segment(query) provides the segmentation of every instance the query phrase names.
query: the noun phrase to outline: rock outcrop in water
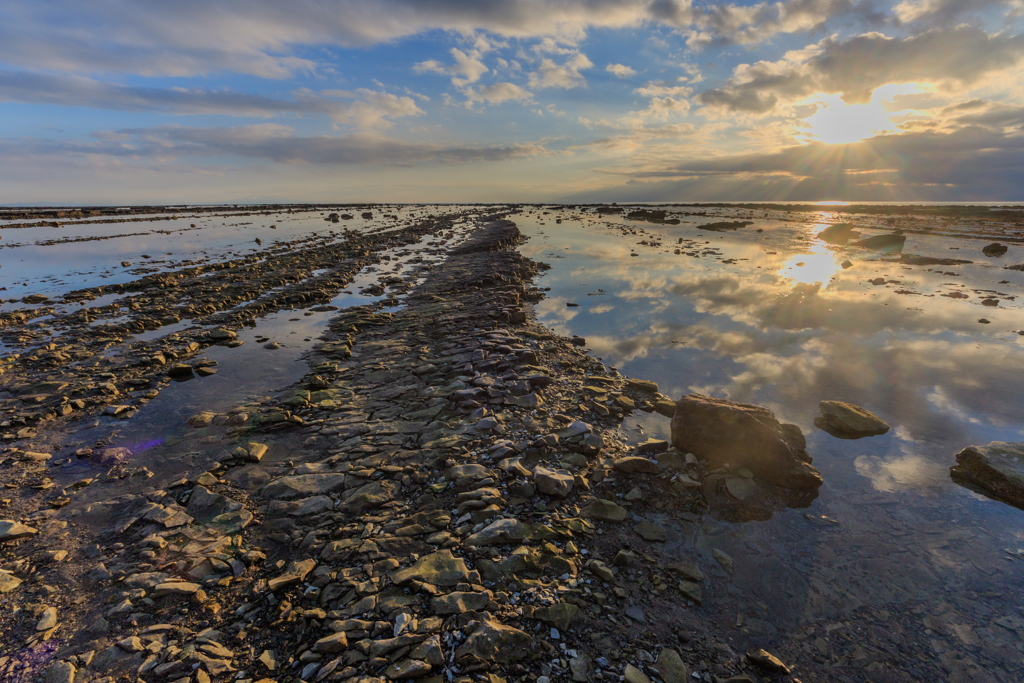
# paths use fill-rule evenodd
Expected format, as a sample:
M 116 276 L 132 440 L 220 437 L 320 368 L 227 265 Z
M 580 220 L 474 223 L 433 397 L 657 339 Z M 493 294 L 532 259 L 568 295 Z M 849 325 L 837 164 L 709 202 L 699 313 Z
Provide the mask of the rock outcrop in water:
M 840 438 L 854 439 L 885 434 L 891 429 L 888 423 L 872 413 L 858 406 L 840 401 L 823 401 L 818 405 L 822 416 L 814 419 L 814 424 L 818 428 Z
M 957 465 L 951 467 L 951 475 L 953 479 L 970 486 L 982 489 L 986 494 L 1009 503 L 1017 507 L 1024 508 L 1024 442 L 992 442 L 985 446 L 969 446 L 956 455 Z
M 817 237 L 829 243 L 843 245 L 847 244 L 849 240 L 854 238 L 859 235 L 854 230 L 853 224 L 847 223 L 837 223 L 826 228 L 818 233 Z
M 764 407 L 718 399 L 698 394 L 689 394 L 676 402 L 676 412 L 671 424 L 672 445 L 683 452 L 692 452 L 699 458 L 713 463 L 728 464 L 732 468 L 748 468 L 759 481 L 788 489 L 803 490 L 815 489 L 823 483 L 822 475 L 810 464 L 812 460 L 804 448 L 802 434 L 797 439 L 798 427 L 780 424 L 771 411 Z
M 1008 250 L 1008 247 L 999 243 L 993 243 L 986 246 L 982 249 L 983 254 L 988 257 L 1000 257 L 1006 254 Z
M 853 246 L 890 253 L 901 252 L 906 240 L 906 236 L 901 234 L 883 234 L 860 240 L 852 243 Z

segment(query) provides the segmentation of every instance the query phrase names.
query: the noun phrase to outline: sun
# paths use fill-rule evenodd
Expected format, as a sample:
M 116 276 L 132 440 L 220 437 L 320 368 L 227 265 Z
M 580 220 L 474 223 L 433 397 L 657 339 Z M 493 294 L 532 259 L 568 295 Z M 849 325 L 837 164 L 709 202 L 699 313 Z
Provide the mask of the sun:
M 892 131 L 893 127 L 881 102 L 873 100 L 866 104 L 845 104 L 838 95 L 829 95 L 820 97 L 818 110 L 812 115 L 804 120 L 808 128 L 807 132 L 812 138 L 828 144 L 844 144 L 858 142 L 867 138 Z

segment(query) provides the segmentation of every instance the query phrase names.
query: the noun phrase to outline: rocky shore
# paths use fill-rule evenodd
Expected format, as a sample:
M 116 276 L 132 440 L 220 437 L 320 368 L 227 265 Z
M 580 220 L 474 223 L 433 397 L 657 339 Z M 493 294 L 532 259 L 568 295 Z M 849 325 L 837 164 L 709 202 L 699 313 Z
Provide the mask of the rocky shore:
M 436 224 L 329 247 L 219 265 L 200 285 L 192 281 L 209 268 L 115 287 L 148 315 L 205 315 L 219 327 L 173 339 L 175 349 L 133 345 L 133 361 L 93 386 L 70 360 L 86 360 L 132 333 L 132 322 L 98 333 L 72 317 L 58 349 L 12 359 L 5 374 L 10 447 L 3 453 L 8 521 L 0 525 L 4 680 L 59 683 L 113 681 L 427 681 L 663 680 L 755 680 L 787 669 L 774 655 L 734 653 L 687 619 L 688 605 L 700 605 L 704 573 L 695 561 L 663 566 L 654 556 L 667 531 L 637 514 L 651 508 L 694 520 L 709 506 L 702 489 L 703 465 L 661 441 L 630 448 L 613 435 L 624 414 L 636 409 L 672 411 L 672 404 L 652 383 L 629 380 L 583 353 L 580 339 L 561 339 L 528 322 L 528 303 L 542 296 L 530 282 L 541 266 L 514 251 L 522 237 L 513 223 L 494 215 L 410 290 L 400 311 L 382 312 L 379 305 L 342 310 L 313 352 L 307 377 L 258 409 L 195 413 L 188 423 L 218 457 L 201 469 L 154 474 L 142 455 L 115 444 L 60 450 L 80 413 L 128 418 L 145 397 L 132 390 L 158 391 L 168 378 L 208 368 L 191 360 L 208 344 L 230 344 L 240 323 L 283 305 L 310 305 L 343 285 L 383 241 L 410 240 L 449 229 Z M 85 459 L 96 475 L 66 483 L 60 469 Z M 312 254 L 336 264 L 330 274 L 310 278 Z M 292 273 L 300 291 L 278 275 L 260 279 L 261 272 Z M 83 299 L 108 293 L 101 288 L 72 294 Z M 274 289 L 274 298 L 253 296 Z
M 692 395 L 675 402 L 651 382 L 627 378 L 584 352 L 585 339 L 559 337 L 531 321 L 531 304 L 544 297 L 532 281 L 544 266 L 517 253 L 522 236 L 507 214 L 473 210 L 460 217 L 472 226 L 457 238 L 454 218 L 423 220 L 387 233 L 291 246 L 277 252 L 115 286 L 133 316 L 97 327 L 89 314 L 68 317 L 53 348 L 13 357 L 0 380 L 0 408 L 7 414 L 0 481 L 6 488 L 0 525 L 0 681 L 60 683 L 359 682 L 402 680 L 469 683 L 826 680 L 799 641 L 732 637 L 747 617 L 708 611 L 708 595 L 735 595 L 733 557 L 720 549 L 688 560 L 671 559 L 662 549 L 669 537 L 709 516 L 733 520 L 766 519 L 786 505 L 806 506 L 821 483 L 798 427 L 779 423 L 768 409 Z M 379 287 L 381 302 L 340 310 L 305 359 L 310 371 L 292 386 L 225 410 L 199 406 L 179 428 L 188 436 L 148 448 L 107 440 L 85 446 L 76 435 L 89 420 L 127 422 L 172 382 L 217 371 L 199 354 L 213 346 L 237 344 L 239 329 L 269 312 L 327 304 L 366 265 L 381 262 L 387 250 L 415 245 L 439 258 Z M 674 417 L 672 440 L 626 443 L 619 427 L 636 410 Z M 705 457 L 705 448 L 734 448 L 736 436 L 772 452 L 773 465 Z M 204 325 L 149 342 L 130 341 L 134 331 L 173 317 Z M 99 288 L 73 294 L 83 300 L 111 293 Z M 8 322 L 13 336 L 32 336 L 23 324 Z M 871 680 L 887 680 L 883 666 Z

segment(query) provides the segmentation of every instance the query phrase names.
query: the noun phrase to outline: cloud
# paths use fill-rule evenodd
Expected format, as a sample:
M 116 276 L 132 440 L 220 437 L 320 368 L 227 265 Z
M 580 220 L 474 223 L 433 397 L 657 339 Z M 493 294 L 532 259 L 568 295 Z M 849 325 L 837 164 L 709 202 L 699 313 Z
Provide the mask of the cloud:
M 570 89 L 586 85 L 586 80 L 579 71 L 593 67 L 593 63 L 582 53 L 576 53 L 569 59 L 560 65 L 548 58 L 543 58 L 537 70 L 529 75 L 529 85 L 534 88 L 557 88 Z
M 872 9 L 870 2 L 858 2 L 854 0 L 784 0 L 780 2 L 762 2 L 755 5 L 716 4 L 694 7 L 691 0 L 655 0 L 649 8 L 653 18 L 688 31 L 687 45 L 696 50 L 711 45 L 726 45 L 733 44 L 750 45 L 763 42 L 779 34 L 807 32 L 824 26 L 827 21 L 845 15 L 854 14 L 865 20 L 880 20 L 881 16 Z
M 163 126 L 140 129 L 127 129 L 95 133 L 92 140 L 0 139 L 0 152 L 6 157 L 47 157 L 58 159 L 69 157 L 108 157 L 129 160 L 144 160 L 152 158 L 200 157 L 234 157 L 289 164 L 398 166 L 427 163 L 465 163 L 508 160 L 549 154 L 542 144 L 533 142 L 490 146 L 448 145 L 403 141 L 372 134 L 360 133 L 332 136 L 295 136 L 293 128 L 278 124 L 257 124 L 248 126 L 208 127 Z
M 418 73 L 435 73 L 453 76 L 452 83 L 458 87 L 477 82 L 482 76 L 491 70 L 481 61 L 483 50 L 475 49 L 465 52 L 457 48 L 451 48 L 450 53 L 454 60 L 454 64 L 446 65 L 436 60 L 429 60 L 415 64 L 413 69 Z M 485 40 L 484 46 L 490 48 Z
M 238 117 L 269 118 L 283 116 L 325 115 L 339 123 L 350 123 L 361 129 L 390 128 L 393 124 L 389 119 L 426 114 L 416 104 L 413 98 L 364 88 L 353 91 L 324 91 L 317 93 L 303 88 L 292 93 L 293 99 L 288 100 L 231 91 L 193 88 L 152 88 L 121 85 L 73 75 L 44 74 L 6 70 L 0 70 L 0 102 L 11 102 L 96 108 L 117 111 L 168 113 L 178 115 L 224 115 Z M 335 98 L 354 101 L 349 104 Z
M 893 13 L 900 22 L 907 23 L 925 21 L 932 23 L 947 23 L 967 13 L 979 13 L 993 8 L 1006 7 L 1010 15 L 1020 15 L 1024 10 L 1024 1 L 1020 0 L 904 0 L 893 7 Z
M 925 131 L 875 137 L 862 142 L 839 145 L 812 143 L 767 153 L 753 153 L 704 158 L 605 171 L 640 181 L 618 188 L 607 188 L 601 192 L 602 201 L 767 200 L 811 201 L 825 199 L 856 201 L 973 201 L 1024 200 L 1024 137 L 1012 126 L 971 124 L 947 132 Z M 997 122 L 1022 120 L 1024 111 L 997 108 Z M 588 195 L 568 197 L 566 201 L 588 201 Z
M 969 86 L 996 72 L 1013 67 L 1024 58 L 1024 34 L 1015 36 L 1005 33 L 989 34 L 979 28 L 961 25 L 955 27 L 934 29 L 903 39 L 890 38 L 880 33 L 868 33 L 844 40 L 832 36 L 802 50 L 789 53 L 780 61 L 738 65 L 728 84 L 720 88 L 707 90 L 698 95 L 698 101 L 709 108 L 731 113 L 763 114 L 773 111 L 781 102 L 794 102 L 817 93 L 840 94 L 846 103 L 863 103 L 869 101 L 874 90 L 886 84 L 915 83 L 923 82 Z
M 508 101 L 529 102 L 532 98 L 532 93 L 512 83 L 506 82 L 501 82 L 477 88 L 468 87 L 463 91 L 467 98 L 467 105 L 471 105 L 476 103 L 497 104 Z
M 637 72 L 631 67 L 620 64 L 608 64 L 605 69 L 608 72 L 613 74 L 618 78 L 628 78 L 637 74 Z

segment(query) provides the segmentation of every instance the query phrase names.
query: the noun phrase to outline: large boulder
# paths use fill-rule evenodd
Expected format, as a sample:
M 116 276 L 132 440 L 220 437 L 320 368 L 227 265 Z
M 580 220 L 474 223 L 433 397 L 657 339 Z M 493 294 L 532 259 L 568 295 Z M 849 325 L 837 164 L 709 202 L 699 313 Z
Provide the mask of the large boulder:
M 824 483 L 821 474 L 811 464 L 811 458 L 795 437 L 792 427 L 783 428 L 769 409 L 759 406 L 734 402 L 691 393 L 676 402 L 676 412 L 671 424 L 672 445 L 681 452 L 691 452 L 701 459 L 718 464 L 729 464 L 734 470 L 743 467 L 749 469 L 759 481 L 788 489 L 812 490 Z
M 982 489 L 986 494 L 1024 509 L 1024 443 L 1016 442 L 993 442 L 985 446 L 969 446 L 956 455 L 957 465 L 951 467 L 951 475 L 954 479 Z
M 884 434 L 890 430 L 890 426 L 883 420 L 872 413 L 855 405 L 838 401 L 821 401 L 819 405 L 821 417 L 815 419 L 814 424 L 820 429 L 840 438 L 848 438 L 853 439 Z

